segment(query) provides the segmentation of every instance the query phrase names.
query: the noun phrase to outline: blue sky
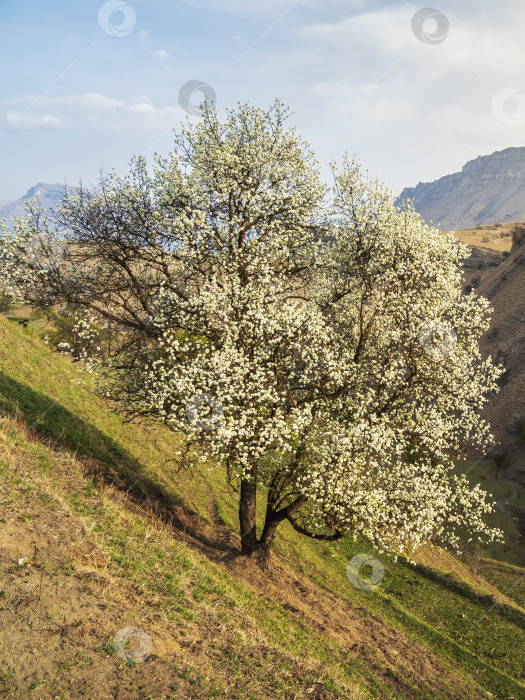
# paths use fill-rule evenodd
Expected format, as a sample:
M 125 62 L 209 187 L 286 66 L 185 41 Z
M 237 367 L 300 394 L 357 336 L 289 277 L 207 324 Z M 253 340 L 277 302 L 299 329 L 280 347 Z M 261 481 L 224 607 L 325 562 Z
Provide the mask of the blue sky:
M 189 81 L 200 80 L 214 90 L 219 109 L 247 101 L 265 107 L 278 96 L 293 108 L 293 124 L 312 146 L 326 174 L 329 161 L 346 151 L 357 154 L 366 168 L 397 190 L 458 170 L 467 160 L 508 146 L 525 146 L 525 4 L 520 0 L 441 0 L 425 13 L 415 14 L 427 6 L 418 3 L 353 0 L 143 0 L 112 0 L 112 6 L 98 0 L 0 0 L 0 49 L 2 70 L 0 80 L 0 200 L 19 198 L 34 182 L 95 181 L 101 168 L 123 171 L 132 153 L 168 152 L 171 144 L 171 130 L 187 117 L 178 100 L 179 88 Z

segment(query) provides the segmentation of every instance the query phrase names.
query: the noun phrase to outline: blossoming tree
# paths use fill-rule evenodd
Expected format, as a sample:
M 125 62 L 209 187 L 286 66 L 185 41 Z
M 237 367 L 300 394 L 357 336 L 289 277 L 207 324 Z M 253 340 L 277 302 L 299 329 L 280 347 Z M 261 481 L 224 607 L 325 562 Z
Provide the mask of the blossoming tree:
M 465 249 L 451 237 L 428 228 L 411 208 L 396 209 L 389 189 L 367 178 L 357 163 L 346 158 L 333 169 L 335 186 L 327 192 L 308 146 L 285 124 L 286 110 L 278 101 L 268 112 L 242 104 L 221 122 L 216 108 L 206 105 L 202 121 L 175 134 L 175 151 L 164 158 L 157 157 L 151 174 L 142 158 L 136 158 L 125 178 L 110 174 L 94 189 L 66 195 L 52 226 L 37 215 L 18 225 L 18 234 L 9 242 L 21 260 L 30 240 L 33 251 L 24 264 L 38 273 L 26 287 L 26 295 L 35 305 L 68 304 L 78 314 L 77 341 L 99 392 L 132 417 L 163 422 L 183 437 L 176 456 L 182 466 L 201 458 L 214 468 L 224 469 L 228 483 L 238 492 L 241 550 L 265 567 L 277 527 L 285 521 L 303 535 L 332 541 L 346 534 L 363 535 L 381 550 L 406 554 L 427 540 L 456 544 L 467 533 L 491 539 L 496 533 L 485 525 L 482 515 L 492 509 L 484 492 L 453 472 L 454 458 L 489 440 L 488 427 L 478 414 L 500 371 L 479 355 L 478 337 L 488 327 L 489 307 L 485 299 L 462 293 L 460 261 Z M 60 264 L 45 265 L 58 240 L 62 241 Z M 265 500 L 265 518 L 257 523 L 257 499 Z

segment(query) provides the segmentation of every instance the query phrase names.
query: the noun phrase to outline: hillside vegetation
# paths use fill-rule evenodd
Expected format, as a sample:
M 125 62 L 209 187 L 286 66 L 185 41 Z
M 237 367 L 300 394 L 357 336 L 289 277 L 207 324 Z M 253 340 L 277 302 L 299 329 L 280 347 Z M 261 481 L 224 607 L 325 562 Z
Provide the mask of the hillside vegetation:
M 500 252 L 507 252 L 511 250 L 513 237 L 512 236 L 513 230 L 517 227 L 523 226 L 523 222 L 515 222 L 511 223 L 506 223 L 479 225 L 474 228 L 458 230 L 454 232 L 459 241 L 470 246 L 479 247 Z
M 163 428 L 151 430 L 125 423 L 80 383 L 76 365 L 52 354 L 35 333 L 40 321 L 24 328 L 0 315 L 0 637 L 0 693 L 7 697 L 62 698 L 413 698 L 525 698 L 525 573 L 521 543 L 514 519 L 513 501 L 495 511 L 493 522 L 507 533 L 507 543 L 490 551 L 473 549 L 460 558 L 434 548 L 419 552 L 417 565 L 376 554 L 366 542 L 319 543 L 302 538 L 287 525 L 279 534 L 268 574 L 238 556 L 236 500 L 216 465 L 206 464 L 196 473 L 176 472 L 172 458 L 178 438 Z M 378 557 L 386 568 L 383 580 L 375 592 L 356 588 L 346 576 L 347 561 L 362 551 Z M 480 464 L 469 472 L 502 502 L 513 491 L 505 480 L 493 481 L 486 465 Z M 115 634 L 129 626 L 139 627 L 149 649 L 142 662 L 136 639 L 124 651 L 115 643 Z

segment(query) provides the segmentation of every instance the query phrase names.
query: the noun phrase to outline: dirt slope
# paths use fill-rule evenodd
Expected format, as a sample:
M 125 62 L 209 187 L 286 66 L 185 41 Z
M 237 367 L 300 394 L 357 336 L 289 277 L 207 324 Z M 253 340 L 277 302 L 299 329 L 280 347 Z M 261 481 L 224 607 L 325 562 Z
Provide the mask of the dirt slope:
M 3 470 L 17 470 L 1 482 L 2 524 L 0 531 L 0 568 L 2 572 L 0 657 L 3 661 L 6 694 L 16 698 L 30 690 L 32 697 L 95 698 L 293 697 L 287 694 L 279 695 L 272 678 L 258 680 L 258 691 L 244 697 L 243 689 L 250 680 L 240 675 L 228 656 L 236 648 L 235 635 L 243 637 L 239 647 L 255 667 L 270 659 L 275 673 L 295 677 L 295 698 L 338 698 L 330 689 L 323 666 L 307 657 L 292 656 L 270 642 L 253 618 L 249 603 L 226 620 L 218 606 L 201 611 L 193 620 L 170 620 L 165 615 L 167 600 L 141 587 L 113 562 L 106 551 L 107 538 L 96 525 L 105 509 L 117 510 L 113 530 L 114 537 L 122 537 L 121 528 L 141 515 L 136 506 L 115 489 L 106 489 L 102 496 L 89 489 L 88 466 L 68 455 L 46 448 L 47 475 L 37 470 L 25 447 L 13 444 L 7 436 L 14 426 L 3 420 L 0 447 Z M 215 550 L 219 566 L 252 595 L 282 609 L 308 629 L 345 652 L 346 663 L 364 664 L 374 668 L 384 697 L 432 697 L 461 698 L 488 697 L 469 680 L 463 680 L 455 668 L 363 608 L 352 609 L 349 604 L 275 560 L 268 575 L 263 575 L 256 566 Z M 165 537 L 175 538 L 175 547 L 203 552 L 215 528 L 195 516 L 187 518 L 194 534 L 190 535 L 178 526 L 167 527 L 159 516 L 143 512 L 157 548 Z M 130 664 L 114 652 L 114 634 L 129 626 L 141 628 L 151 640 L 151 656 L 144 662 Z M 368 697 L 358 685 L 344 689 L 347 698 Z M 73 496 L 86 515 L 81 518 L 69 504 Z M 231 537 L 232 532 L 225 528 L 222 535 Z M 135 644 L 130 653 L 140 653 Z
M 514 247 L 509 256 L 497 267 L 487 271 L 476 291 L 490 300 L 494 310 L 490 331 L 483 337 L 482 344 L 483 350 L 504 365 L 506 371 L 500 382 L 500 392 L 491 399 L 485 413 L 490 420 L 496 436 L 508 454 L 506 461 L 508 469 L 515 478 L 525 484 L 525 451 L 522 432 L 525 425 L 525 245 L 523 241 Z

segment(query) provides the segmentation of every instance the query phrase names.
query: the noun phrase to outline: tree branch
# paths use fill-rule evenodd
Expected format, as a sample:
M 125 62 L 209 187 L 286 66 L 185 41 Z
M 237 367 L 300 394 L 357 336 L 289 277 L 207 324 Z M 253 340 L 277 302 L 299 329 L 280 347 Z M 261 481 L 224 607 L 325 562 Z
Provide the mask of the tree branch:
M 319 533 L 312 533 L 305 528 L 298 524 L 291 514 L 288 514 L 286 519 L 289 521 L 293 528 L 295 530 L 299 533 L 308 537 L 316 540 L 329 541 L 337 541 L 343 537 L 343 533 L 339 531 L 332 535 L 323 534 Z

